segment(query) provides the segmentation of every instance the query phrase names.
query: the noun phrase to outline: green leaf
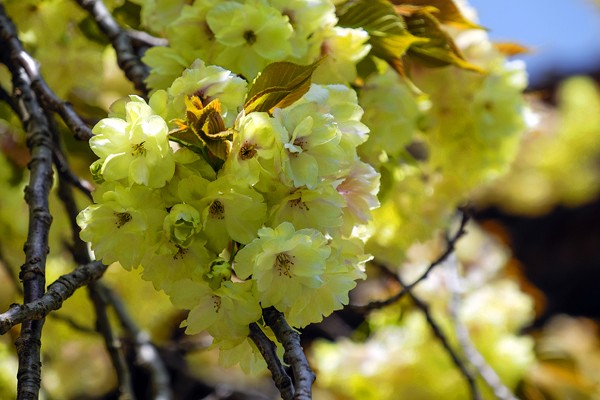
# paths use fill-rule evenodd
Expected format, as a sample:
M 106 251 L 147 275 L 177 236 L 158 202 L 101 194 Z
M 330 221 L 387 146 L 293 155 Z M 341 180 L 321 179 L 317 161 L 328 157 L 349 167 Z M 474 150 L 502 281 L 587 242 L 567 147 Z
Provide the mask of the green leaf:
M 464 57 L 450 36 L 441 26 L 440 22 L 431 12 L 431 7 L 414 8 L 411 15 L 404 16 L 408 29 L 413 35 L 428 39 L 426 42 L 417 44 L 410 48 L 408 54 L 412 57 L 432 67 L 439 66 L 454 65 L 464 69 L 483 73 L 485 71 L 481 68 L 468 62 Z
M 338 25 L 343 27 L 362 28 L 369 33 L 370 38 L 368 43 L 372 45 L 371 54 L 386 61 L 399 73 L 403 75 L 403 67 L 401 58 L 410 47 L 418 43 L 425 43 L 427 39 L 416 37 L 409 32 L 402 17 L 398 15 L 391 3 L 386 0 L 357 0 L 346 2 L 336 10 L 339 18 Z
M 278 62 L 269 64 L 255 80 L 249 91 L 244 108 L 246 114 L 253 112 L 271 112 L 275 107 L 283 108 L 290 105 L 302 97 L 310 89 L 311 78 L 313 73 L 323 59 L 322 58 L 309 65 L 300 65 L 289 62 Z
M 406 6 L 432 7 L 436 9 L 435 13 L 435 17 L 442 23 L 464 28 L 477 29 L 484 29 L 480 26 L 465 18 L 453 0 L 391 0 L 392 4 L 399 6 L 395 9 L 400 12 L 399 8 Z

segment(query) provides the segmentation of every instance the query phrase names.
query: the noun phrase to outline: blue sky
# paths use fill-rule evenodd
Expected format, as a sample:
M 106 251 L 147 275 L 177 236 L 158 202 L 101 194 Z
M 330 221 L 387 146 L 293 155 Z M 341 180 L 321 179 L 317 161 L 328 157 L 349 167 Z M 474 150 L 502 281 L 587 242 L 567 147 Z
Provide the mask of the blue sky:
M 534 84 L 542 78 L 542 74 L 553 70 L 562 73 L 574 73 L 587 71 L 595 67 L 600 70 L 600 6 L 594 4 L 592 0 L 469 0 L 469 3 L 477 9 L 481 24 L 490 30 L 489 34 L 493 41 L 513 41 L 523 44 L 532 50 L 532 54 L 521 58 L 526 61 L 531 80 Z

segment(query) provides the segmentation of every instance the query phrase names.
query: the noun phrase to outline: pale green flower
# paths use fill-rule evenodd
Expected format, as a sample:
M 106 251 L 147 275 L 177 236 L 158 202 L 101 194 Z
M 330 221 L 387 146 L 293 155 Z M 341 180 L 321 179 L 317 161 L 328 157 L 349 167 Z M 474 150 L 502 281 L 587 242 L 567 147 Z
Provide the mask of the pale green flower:
M 246 336 L 234 339 L 228 338 L 215 338 L 213 346 L 219 348 L 219 364 L 226 368 L 232 367 L 239 363 L 241 370 L 248 374 L 257 374 L 265 371 L 267 367 L 266 363 L 263 357 L 253 341 Z
M 323 37 L 323 43 L 321 47 L 323 55 L 327 55 L 323 62 L 318 68 L 313 76 L 313 81 L 317 83 L 341 83 L 345 84 L 354 82 L 357 75 L 356 68 L 356 64 L 368 54 L 372 46 L 367 44 L 369 37 L 368 33 L 362 28 L 346 28 L 334 26 L 322 33 Z
M 163 289 L 168 295 L 174 290 L 173 286 L 177 282 L 188 279 L 201 280 L 208 271 L 209 265 L 216 255 L 208 251 L 205 246 L 206 240 L 200 235 L 196 234 L 188 239 L 189 243 L 186 248 L 179 246 L 171 241 L 164 240 L 158 248 L 153 252 L 148 252 L 141 262 L 143 267 L 142 278 L 152 282 L 157 290 Z
M 274 139 L 281 134 L 282 126 L 265 112 L 253 112 L 240 118 L 237 121 L 230 155 L 223 168 L 225 174 L 230 174 L 240 181 L 244 181 L 250 185 L 256 185 L 260 178 L 269 179 L 274 179 L 280 170 L 279 162 L 280 144 Z
M 168 93 L 172 96 L 172 105 L 173 111 L 179 115 L 183 115 L 186 108 L 184 101 L 185 98 L 193 95 L 198 96 L 205 106 L 213 100 L 218 99 L 221 104 L 222 115 L 225 121 L 226 126 L 231 126 L 242 107 L 246 93 L 247 82 L 244 80 L 234 75 L 229 71 L 218 66 L 212 65 L 207 66 L 203 61 L 198 59 L 177 78 L 168 89 Z
M 339 174 L 341 163 L 344 158 L 344 152 L 340 145 L 341 134 L 330 114 L 322 114 L 318 112 L 318 105 L 311 102 L 292 106 L 284 109 L 274 109 L 274 116 L 284 128 L 280 133 L 279 141 L 283 144 L 282 161 L 283 177 L 284 181 L 291 181 L 295 187 L 306 186 L 310 188 L 315 188 L 320 178 Z
M 320 51 L 321 43 L 320 32 L 327 28 L 334 26 L 337 21 L 334 4 L 327 0 L 270 0 L 270 4 L 281 12 L 281 14 L 287 16 L 293 29 L 293 36 L 289 39 L 292 46 L 292 55 L 295 59 L 305 61 L 302 63 L 309 63 L 314 61 L 317 52 Z
M 271 225 L 276 226 L 285 221 L 291 222 L 296 229 L 309 228 L 317 229 L 323 233 L 333 232 L 338 230 L 342 224 L 342 215 L 343 209 L 346 205 L 344 199 L 333 186 L 330 182 L 322 182 L 313 189 L 309 189 L 305 187 L 295 188 L 291 190 L 276 204 L 271 208 Z
M 121 109 L 122 103 L 118 103 L 118 110 L 112 114 L 120 116 L 103 119 L 95 125 L 92 131 L 94 135 L 90 140 L 90 148 L 103 160 L 100 173 L 105 181 L 121 181 L 129 185 L 136 184 L 144 185 L 153 188 L 159 188 L 165 185 L 167 181 L 171 179 L 174 173 L 175 165 L 168 139 L 168 128 L 166 122 L 151 109 L 144 100 L 132 94 L 124 105 L 124 116 Z
M 342 196 L 345 202 L 344 215 L 344 224 L 343 233 L 349 236 L 355 226 L 366 224 L 372 219 L 371 210 L 380 206 L 377 196 L 379 190 L 380 174 L 369 164 L 357 160 L 352 166 L 349 173 L 344 179 L 336 188 L 337 192 Z
M 418 98 L 394 71 L 389 70 L 383 74 L 373 76 L 367 79 L 365 84 L 359 95 L 360 104 L 364 109 L 364 115 L 362 120 L 371 130 L 369 138 L 359 149 L 360 157 L 374 165 L 380 164 L 379 157 L 382 153 L 390 157 L 397 157 L 411 141 L 419 129 L 419 125 L 423 115 L 422 109 L 427 105 L 424 99 Z
M 292 50 L 289 39 L 292 35 L 293 31 L 287 17 L 282 15 L 278 10 L 259 0 L 250 0 L 242 4 L 237 2 L 229 1 L 216 5 L 207 13 L 206 18 L 209 27 L 214 34 L 214 40 L 220 46 L 215 51 L 214 63 L 241 74 L 248 80 L 253 80 L 262 69 L 269 63 L 282 60 L 291 54 Z
M 186 329 L 186 333 L 193 334 L 206 331 L 214 337 L 223 338 L 242 338 L 247 336 L 249 331 L 248 325 L 260 319 L 262 314 L 262 310 L 253 291 L 253 281 L 235 283 L 231 281 L 226 281 L 216 290 L 211 289 L 206 282 L 193 281 L 188 279 L 179 281 L 174 284 L 170 294 L 171 300 L 175 306 L 190 310 L 187 318 L 183 325 Z
M 90 205 L 77 216 L 77 222 L 81 229 L 80 235 L 83 241 L 90 242 L 97 259 L 101 259 L 107 264 L 117 261 L 124 267 L 128 269 L 137 267 L 146 253 L 151 252 L 159 242 L 163 221 L 167 214 L 158 192 L 142 186 L 124 187 L 120 185 L 115 186 L 95 195 L 96 204 Z
M 193 237 L 193 235 L 199 232 L 201 227 L 201 220 L 200 213 L 193 207 L 187 204 L 176 204 L 170 209 L 169 213 L 165 219 L 163 225 L 163 229 L 167 238 L 174 244 L 180 247 L 185 248 L 189 246 Z
M 252 274 L 262 307 L 274 306 L 284 313 L 304 296 L 310 296 L 312 292 L 323 284 L 322 275 L 325 271 L 325 264 L 331 250 L 327 244 L 327 239 L 319 232 L 313 229 L 304 229 L 296 231 L 291 223 L 284 222 L 275 228 L 261 228 L 258 233 L 259 237 L 247 245 L 238 252 L 235 258 L 234 270 L 241 279 L 246 279 Z
M 169 26 L 170 26 L 180 13 L 186 2 L 186 0 L 144 0 L 140 16 L 143 26 L 150 30 L 154 33 L 159 34 L 163 32 Z
M 208 240 L 207 246 L 217 253 L 221 252 L 231 240 L 244 244 L 248 243 L 256 237 L 258 229 L 263 225 L 266 214 L 266 207 L 262 195 L 243 182 L 238 182 L 232 177 L 227 175 L 205 185 L 205 189 L 198 190 L 195 185 L 189 185 L 187 179 L 185 184 L 180 187 L 181 198 L 187 203 L 192 205 L 201 212 L 204 233 Z M 198 195 L 204 191 L 203 197 Z
M 222 0 L 204 0 L 200 1 L 195 1 L 191 4 L 184 6 L 178 18 L 168 27 L 166 36 L 169 41 L 170 46 L 183 54 L 198 54 L 195 58 L 199 58 L 212 63 L 214 59 L 212 55 L 215 49 L 214 33 L 211 30 L 206 20 L 207 13 L 218 4 L 225 2 Z
M 309 90 L 296 104 L 304 102 L 313 102 L 317 103 L 319 112 L 325 114 L 331 114 L 338 128 L 342 132 L 341 144 L 344 149 L 350 148 L 354 148 L 363 143 L 368 139 L 369 127 L 362 123 L 361 119 L 364 113 L 362 107 L 358 104 L 358 100 L 356 92 L 347 86 L 338 84 L 330 85 L 322 85 L 312 84 Z M 346 150 L 348 153 L 352 150 Z
M 311 292 L 310 296 L 301 297 L 292 305 L 286 315 L 286 319 L 292 326 L 303 327 L 311 323 L 319 322 L 334 311 L 339 310 L 349 303 L 349 293 L 356 285 L 356 280 L 366 278 L 365 269 L 365 263 L 373 257 L 364 254 L 364 243 L 361 239 L 354 237 L 347 239 L 336 237 L 330 241 L 331 253 L 327 260 L 325 272 L 322 276 L 323 284 Z
M 200 51 L 196 50 L 189 52 L 182 52 L 175 48 L 159 46 L 155 46 L 147 50 L 141 60 L 150 67 L 150 73 L 146 81 L 148 87 L 154 90 L 159 89 L 167 89 L 175 79 L 179 77 L 182 73 L 196 58 L 200 57 Z

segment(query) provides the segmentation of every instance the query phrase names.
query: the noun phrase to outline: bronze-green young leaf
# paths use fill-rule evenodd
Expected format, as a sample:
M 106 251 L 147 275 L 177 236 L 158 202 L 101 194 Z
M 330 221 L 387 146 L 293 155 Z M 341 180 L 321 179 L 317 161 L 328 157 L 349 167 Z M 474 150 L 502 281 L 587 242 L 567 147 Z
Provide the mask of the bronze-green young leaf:
M 482 29 L 482 27 L 464 17 L 460 10 L 453 0 L 390 0 L 394 5 L 398 6 L 397 10 L 403 6 L 409 6 L 432 7 L 438 10 L 434 14 L 437 19 L 442 23 L 452 25 L 463 28 Z
M 399 73 L 403 75 L 403 67 L 401 59 L 410 47 L 418 43 L 426 42 L 427 40 L 413 35 L 407 30 L 403 18 L 395 11 L 393 5 L 386 0 L 356 0 L 344 3 L 336 10 L 339 20 L 337 25 L 352 28 L 361 28 L 368 32 L 370 38 L 368 43 L 372 46 L 371 55 L 378 57 L 386 61 Z
M 439 20 L 433 15 L 431 7 L 423 7 L 419 8 L 414 8 L 411 14 L 404 17 L 409 31 L 414 35 L 428 40 L 426 42 L 416 44 L 409 49 L 408 55 L 412 58 L 422 62 L 427 65 L 432 67 L 439 66 L 454 65 L 464 69 L 479 72 L 484 72 L 483 69 L 467 61 L 450 36 L 442 27 Z
M 246 114 L 253 112 L 271 112 L 275 108 L 283 108 L 290 105 L 302 97 L 310 88 L 312 74 L 321 62 L 322 58 L 309 65 L 300 65 L 289 62 L 278 62 L 269 64 L 255 80 L 249 91 L 244 108 Z
M 184 146 L 189 148 L 198 153 L 198 149 L 204 147 L 204 143 L 187 125 L 184 120 L 177 119 L 170 121 L 176 124 L 177 128 L 172 129 L 169 133 L 169 139 Z
M 198 96 L 192 96 L 185 99 L 186 109 L 186 121 L 174 120 L 178 127 L 170 132 L 170 135 L 173 140 L 197 152 L 197 148 L 206 147 L 212 155 L 222 160 L 226 159 L 230 146 L 229 140 L 232 135 L 230 131 L 226 129 L 224 122 L 221 115 L 221 104 L 217 98 L 204 106 Z

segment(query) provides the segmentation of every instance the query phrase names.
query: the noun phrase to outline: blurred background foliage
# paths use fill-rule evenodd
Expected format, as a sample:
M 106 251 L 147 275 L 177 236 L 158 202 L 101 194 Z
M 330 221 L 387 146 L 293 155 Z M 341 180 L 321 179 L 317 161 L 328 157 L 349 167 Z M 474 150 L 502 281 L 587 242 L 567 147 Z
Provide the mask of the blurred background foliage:
M 470 200 L 476 216 L 467 227 L 468 233 L 458 244 L 456 254 L 415 290 L 456 345 L 455 322 L 448 311 L 452 280 L 461 279 L 460 319 L 466 325 L 475 344 L 506 385 L 521 399 L 600 399 L 600 346 L 597 319 L 600 315 L 600 196 L 600 93 L 598 87 L 599 73 L 586 76 L 556 77 L 528 93 L 530 128 L 521 139 L 518 156 L 508 173 L 488 186 L 478 188 Z M 462 376 L 431 332 L 422 313 L 407 300 L 363 318 L 349 312 L 335 313 L 318 327 L 308 327 L 304 334 L 305 346 L 317 375 L 315 399 L 465 399 L 469 392 Z M 7 0 L 5 7 L 18 26 L 24 45 L 39 62 L 46 80 L 57 94 L 71 102 L 90 125 L 105 116 L 112 101 L 135 90 L 116 66 L 115 54 L 89 18 L 75 3 L 56 0 Z M 93 332 L 93 311 L 84 289 L 65 302 L 63 308 L 45 322 L 43 348 L 43 392 L 47 399 L 107 399 L 116 382 L 101 337 Z M 271 394 L 273 390 L 268 376 L 248 377 L 236 369 L 221 370 L 206 336 L 185 337 L 177 325 L 185 317 L 171 306 L 165 295 L 121 268 L 109 268 L 104 278 L 121 295 L 135 319 L 167 354 L 184 355 L 188 365 L 171 367 L 191 392 L 199 381 Z M 18 120 L 6 103 L 0 103 L 0 228 L 1 236 L 0 310 L 22 300 L 16 283 L 26 232 L 26 205 L 22 200 L 28 154 Z M 54 194 L 52 200 L 53 216 L 47 282 L 73 269 L 68 250 L 70 227 Z M 156 0 L 155 13 L 139 16 L 140 7 L 137 1 L 115 0 L 106 2 L 120 23 L 135 29 L 151 25 L 158 34 L 168 21 L 160 12 L 162 0 Z M 402 269 L 404 278 L 412 282 L 443 249 L 445 241 L 438 237 L 411 246 Z M 0 398 L 14 397 L 17 365 L 13 344 L 20 328 L 0 337 Z M 353 294 L 353 303 L 360 304 L 395 293 L 400 287 L 373 269 L 370 280 L 360 284 Z M 94 159 L 86 144 L 75 142 L 65 130 L 64 136 L 73 168 L 81 176 L 90 180 L 88 166 Z M 9 72 L 0 68 L 0 83 L 10 89 Z M 88 200 L 79 196 L 78 203 L 83 206 Z M 458 279 L 452 268 L 462 271 Z

